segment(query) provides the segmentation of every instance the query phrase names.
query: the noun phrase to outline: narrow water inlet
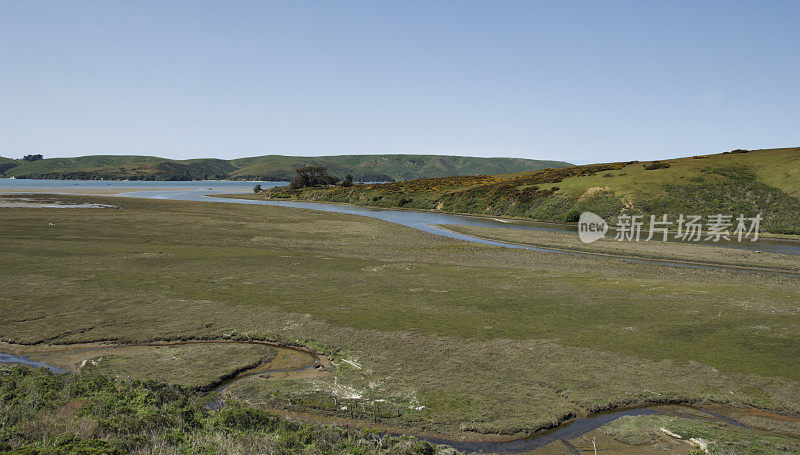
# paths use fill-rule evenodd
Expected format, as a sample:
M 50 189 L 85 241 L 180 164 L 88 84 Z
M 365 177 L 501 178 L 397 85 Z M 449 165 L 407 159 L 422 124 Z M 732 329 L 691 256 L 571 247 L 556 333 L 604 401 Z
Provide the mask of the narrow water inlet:
M 305 349 L 288 346 L 282 346 L 275 343 L 256 341 L 210 340 L 189 340 L 175 342 L 151 343 L 140 345 L 117 345 L 99 346 L 59 352 L 59 354 L 73 354 L 116 349 L 137 346 L 146 346 L 157 347 L 193 344 L 230 343 L 263 345 L 278 349 L 288 350 L 307 356 L 308 360 L 301 367 L 280 369 L 265 369 L 263 364 L 236 373 L 231 377 L 226 379 L 213 388 L 213 392 L 219 392 L 235 382 L 257 374 L 304 371 L 317 365 L 321 362 L 319 357 Z M 46 357 L 56 354 L 55 352 L 30 354 L 28 356 L 5 353 L 0 352 L 0 363 L 20 364 L 37 368 L 46 368 L 55 373 L 74 373 L 72 371 L 39 361 L 34 360 L 30 357 Z
M 504 442 L 471 442 L 431 438 L 419 438 L 433 443 L 450 445 L 456 449 L 467 452 L 508 454 L 528 451 L 545 446 L 556 441 L 574 439 L 592 431 L 606 424 L 625 416 L 635 416 L 661 414 L 657 410 L 646 407 L 640 407 L 599 414 L 588 417 L 575 419 L 555 428 L 530 437 Z
M 577 233 L 577 226 L 519 220 L 504 222 L 487 217 L 394 209 L 315 202 L 239 199 L 227 197 L 216 197 L 215 194 L 230 193 L 224 190 L 210 191 L 195 190 L 185 191 L 155 191 L 155 190 L 116 194 L 117 197 L 124 197 L 207 202 L 213 202 L 288 207 L 364 216 L 406 226 L 432 234 L 482 244 L 551 253 L 584 256 L 589 253 L 572 252 L 492 240 L 454 232 L 438 227 L 445 225 L 463 225 L 525 230 Z M 790 255 L 800 255 L 800 242 L 796 240 L 769 238 L 762 238 L 757 242 L 695 242 L 701 244 L 735 249 L 765 251 Z M 727 269 L 723 266 L 702 266 L 667 260 L 655 261 L 643 259 L 623 259 L 629 262 L 643 262 L 690 268 Z
M 21 364 L 29 366 L 36 368 L 46 368 L 55 373 L 66 373 L 70 371 L 63 369 L 41 362 L 35 361 L 25 356 L 17 356 L 10 354 L 0 353 L 0 363 L 4 363 Z
M 636 416 L 660 414 L 673 414 L 688 418 L 700 418 L 697 417 L 654 409 L 652 405 L 638 407 L 601 413 L 587 417 L 574 419 L 554 428 L 529 437 L 500 442 L 475 442 L 425 437 L 406 433 L 432 443 L 448 445 L 465 452 L 509 454 L 528 451 L 545 446 L 556 441 L 574 439 L 601 427 L 624 416 Z M 263 365 L 239 373 L 214 388 L 213 392 L 219 392 L 236 382 L 257 375 L 268 373 L 303 371 L 320 364 L 319 358 L 303 349 L 281 346 L 275 346 L 307 354 L 310 362 L 299 367 L 290 369 L 265 369 Z M 41 362 L 33 360 L 25 356 L 0 353 L 0 363 L 16 363 L 38 368 L 46 368 L 55 373 L 66 373 L 70 371 Z M 691 408 L 703 412 L 724 423 L 747 428 L 740 423 L 713 412 L 700 408 Z M 263 342 L 210 341 L 195 341 L 173 342 L 168 344 L 210 343 L 229 342 L 234 343 L 271 344 Z M 71 353 L 103 350 L 121 346 L 105 346 L 92 348 L 83 348 Z M 166 344 L 151 344 L 148 346 L 163 346 Z M 36 356 L 47 356 L 46 352 Z

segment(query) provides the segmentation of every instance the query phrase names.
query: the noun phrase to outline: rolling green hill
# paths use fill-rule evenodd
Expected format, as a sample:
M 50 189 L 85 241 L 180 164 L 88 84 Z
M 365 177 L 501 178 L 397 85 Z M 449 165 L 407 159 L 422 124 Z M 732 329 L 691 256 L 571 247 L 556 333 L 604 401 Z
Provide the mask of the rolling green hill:
M 551 167 L 570 166 L 566 162 L 533 160 L 514 158 L 484 158 L 429 155 L 357 155 L 306 157 L 271 155 L 230 160 L 210 159 L 175 160 L 146 156 L 97 155 L 72 158 L 60 158 L 46 159 L 31 162 L 0 157 L 0 177 L 40 179 L 171 180 L 231 179 L 242 180 L 285 181 L 295 177 L 295 169 L 308 165 L 316 165 L 326 167 L 332 175 L 341 177 L 351 173 L 357 181 L 386 181 L 490 173 L 522 172 Z
M 742 150 L 720 154 L 645 162 L 627 162 L 586 165 L 511 174 L 428 179 L 381 185 L 360 185 L 350 188 L 289 190 L 280 188 L 264 193 L 264 197 L 289 197 L 307 200 L 331 201 L 383 207 L 402 207 L 497 216 L 513 216 L 545 221 L 573 221 L 580 212 L 589 210 L 613 222 L 619 214 L 690 214 L 703 215 L 724 214 L 753 216 L 760 212 L 764 218 L 762 228 L 771 232 L 800 234 L 800 147 L 746 151 Z

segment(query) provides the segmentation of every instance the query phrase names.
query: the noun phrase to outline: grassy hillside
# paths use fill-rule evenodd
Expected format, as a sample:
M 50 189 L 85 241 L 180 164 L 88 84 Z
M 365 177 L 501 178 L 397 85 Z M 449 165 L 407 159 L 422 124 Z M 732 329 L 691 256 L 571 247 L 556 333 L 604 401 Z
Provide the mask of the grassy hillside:
M 388 181 L 485 173 L 503 173 L 528 171 L 550 167 L 566 166 L 570 163 L 512 158 L 483 158 L 428 155 L 366 155 L 307 157 L 299 157 L 272 155 L 231 160 L 209 159 L 175 160 L 146 156 L 128 156 L 99 155 L 83 157 L 46 159 L 31 162 L 0 157 L 0 177 L 30 178 L 39 179 L 176 180 L 225 179 L 280 181 L 291 180 L 295 175 L 295 169 L 308 165 L 326 166 L 331 174 L 341 177 L 351 173 L 357 181 Z
M 415 180 L 383 185 L 358 185 L 352 188 L 312 189 L 292 191 L 281 188 L 265 193 L 263 197 L 288 197 L 300 199 L 340 202 L 386 207 L 402 207 L 501 216 L 511 216 L 558 222 L 573 220 L 577 213 L 588 209 L 614 222 L 619 214 L 726 214 L 755 216 L 758 212 L 763 215 L 762 229 L 777 233 L 800 233 L 800 221 L 796 218 L 800 210 L 800 147 L 764 150 L 742 151 L 649 162 L 624 162 L 576 166 L 512 174 Z
M 513 158 L 484 158 L 428 155 L 352 155 L 348 156 L 329 156 L 310 158 L 282 156 L 268 156 L 238 159 L 231 162 L 240 169 L 231 174 L 236 177 L 258 176 L 269 173 L 280 176 L 284 179 L 293 178 L 295 169 L 307 164 L 324 166 L 334 175 L 352 174 L 360 181 L 381 180 L 381 176 L 389 176 L 396 180 L 406 180 L 418 178 L 426 178 L 491 173 L 523 172 L 551 167 L 562 167 L 570 164 L 565 162 L 532 160 Z
M 0 175 L 6 177 L 41 179 L 96 179 L 115 180 L 119 179 L 140 180 L 186 180 L 227 178 L 228 173 L 237 169 L 226 160 L 210 159 L 202 159 L 175 161 L 157 157 L 139 156 L 96 155 L 83 157 L 44 159 L 33 162 L 18 160 L 11 162 L 17 166 L 6 169 Z

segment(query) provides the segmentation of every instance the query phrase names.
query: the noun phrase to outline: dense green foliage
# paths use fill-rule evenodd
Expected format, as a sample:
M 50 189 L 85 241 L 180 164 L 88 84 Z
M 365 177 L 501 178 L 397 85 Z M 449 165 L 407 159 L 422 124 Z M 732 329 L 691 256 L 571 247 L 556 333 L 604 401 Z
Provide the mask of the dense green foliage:
M 346 174 L 342 182 L 342 186 L 345 187 L 350 187 L 354 184 L 354 179 L 352 175 L 350 174 Z
M 296 170 L 297 176 L 291 181 L 289 186 L 295 189 L 333 185 L 339 182 L 339 178 L 331 176 L 328 172 L 326 168 L 318 166 L 305 166 Z M 350 182 L 352 185 L 352 176 Z
M 296 177 L 295 170 L 306 166 L 326 167 L 331 174 L 340 178 L 350 173 L 356 181 L 387 181 L 459 175 L 520 172 L 552 167 L 566 166 L 570 163 L 510 158 L 484 158 L 429 155 L 364 155 L 309 157 L 298 157 L 274 155 L 227 160 L 211 159 L 175 160 L 146 156 L 124 156 L 99 155 L 86 157 L 43 159 L 33 162 L 0 158 L 0 177 L 44 179 L 171 180 L 227 179 L 238 180 L 289 181 Z
M 379 432 L 368 430 L 361 431 L 289 421 L 267 412 L 231 401 L 222 403 L 214 396 L 203 396 L 189 390 L 152 381 L 116 381 L 100 375 L 56 375 L 43 370 L 31 370 L 21 367 L 0 367 L 0 453 L 33 454 L 59 454 L 63 453 L 104 454 L 171 452 L 212 454 L 217 453 L 237 453 L 394 454 L 435 454 L 439 448 L 426 442 L 406 437 L 385 437 Z

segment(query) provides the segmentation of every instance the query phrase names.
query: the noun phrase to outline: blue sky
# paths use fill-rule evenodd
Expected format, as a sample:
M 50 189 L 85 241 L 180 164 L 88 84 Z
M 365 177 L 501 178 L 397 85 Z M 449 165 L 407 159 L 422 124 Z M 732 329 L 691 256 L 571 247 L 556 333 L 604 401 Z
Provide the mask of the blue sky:
M 174 158 L 211 157 L 229 158 L 269 154 L 307 155 L 405 153 L 519 157 L 563 160 L 579 163 L 660 158 L 722 152 L 732 149 L 800 146 L 800 1 L 739 2 L 701 1 L 292 1 L 0 1 L 0 157 L 37 153 L 50 157 L 102 154 L 144 154 Z

